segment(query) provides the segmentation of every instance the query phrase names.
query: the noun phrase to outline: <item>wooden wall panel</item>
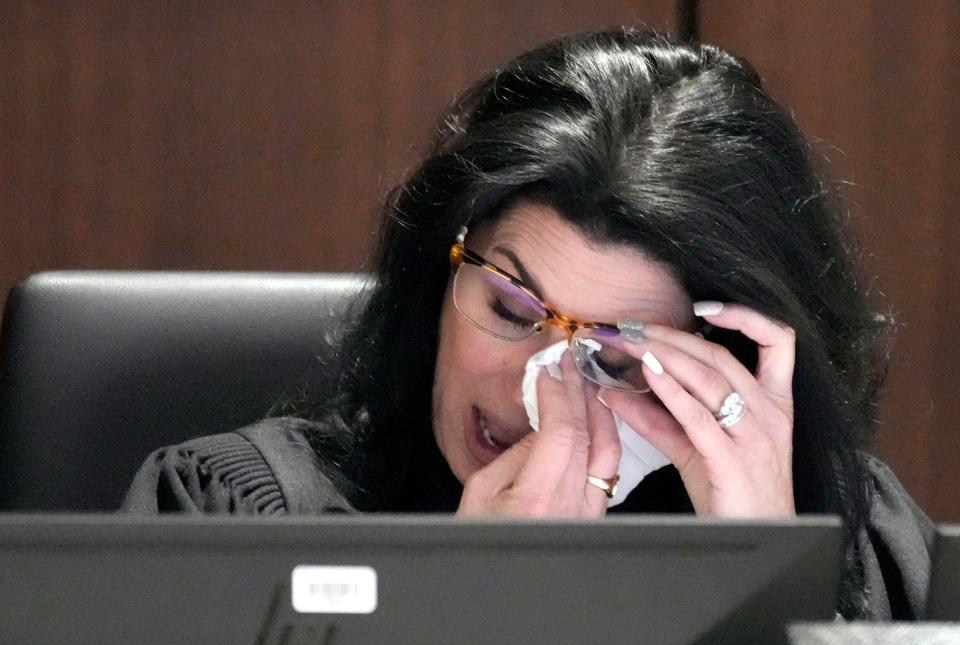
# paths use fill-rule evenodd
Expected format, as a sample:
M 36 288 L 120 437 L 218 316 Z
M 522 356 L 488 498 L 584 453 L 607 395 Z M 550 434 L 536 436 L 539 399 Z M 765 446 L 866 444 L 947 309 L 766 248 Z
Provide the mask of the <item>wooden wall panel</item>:
M 560 33 L 627 23 L 671 28 L 675 16 L 673 0 L 513 2 L 344 0 L 328 2 L 154 2 L 143 0 L 70 3 L 37 0 L 0 3 L 0 294 L 31 272 L 48 268 L 116 268 L 318 270 L 357 270 L 371 246 L 380 197 L 414 160 L 439 113 L 475 76 L 541 41 Z
M 679 0 L 618 0 L 480 3 L 467 1 L 195 2 L 11 0 L 0 4 L 0 293 L 31 272 L 49 268 L 125 268 L 311 270 L 360 269 L 372 242 L 380 196 L 415 159 L 437 115 L 472 78 L 524 49 L 559 33 L 626 23 L 673 28 Z M 700 35 L 749 57 L 808 132 L 823 140 L 838 178 L 855 182 L 848 192 L 868 243 L 877 286 L 904 323 L 882 416 L 877 448 L 934 518 L 960 520 L 956 497 L 960 476 L 957 434 L 960 346 L 952 325 L 960 310 L 951 277 L 960 273 L 956 219 L 958 136 L 954 128 L 959 103 L 956 64 L 960 5 L 950 0 L 923 3 L 702 0 L 699 4 Z
M 960 388 L 960 336 L 954 331 L 960 311 L 960 291 L 953 286 L 960 264 L 956 250 L 960 237 L 960 221 L 957 217 L 960 142 L 954 126 L 960 119 L 960 51 L 956 38 L 960 24 L 960 5 L 953 0 L 916 3 L 875 0 L 830 1 L 786 0 L 780 2 L 707 0 L 700 3 L 700 39 L 722 45 L 750 60 L 783 103 L 794 111 L 803 129 L 820 141 L 836 179 L 851 182 L 846 188 L 854 217 L 866 240 L 867 262 L 878 301 L 897 312 L 901 326 L 874 446 L 927 511 L 938 519 L 960 521 L 960 445 L 958 392 Z

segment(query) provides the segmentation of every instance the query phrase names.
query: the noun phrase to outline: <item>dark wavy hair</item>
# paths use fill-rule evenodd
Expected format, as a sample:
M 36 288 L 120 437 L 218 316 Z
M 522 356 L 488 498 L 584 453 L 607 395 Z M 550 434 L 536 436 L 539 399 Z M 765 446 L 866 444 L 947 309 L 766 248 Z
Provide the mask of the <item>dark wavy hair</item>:
M 855 540 L 866 519 L 868 502 L 862 441 L 871 423 L 887 352 L 887 318 L 873 315 L 857 272 L 859 252 L 847 230 L 847 219 L 834 190 L 821 177 L 818 159 L 785 111 L 766 93 L 759 77 L 747 63 L 709 44 L 680 44 L 663 35 L 621 29 L 554 40 L 523 55 L 480 80 L 461 97 L 439 123 L 431 150 L 412 174 L 389 194 L 371 289 L 345 344 L 341 403 L 349 413 L 365 415 L 356 440 L 364 459 L 354 461 L 354 475 L 364 488 L 386 499 L 416 447 L 431 439 L 431 403 L 441 306 L 450 274 L 448 250 L 459 227 L 495 218 L 511 201 L 530 196 L 546 202 L 593 241 L 631 244 L 673 269 L 693 300 L 737 301 L 794 327 L 797 337 L 793 470 L 797 510 L 801 513 L 836 513 L 846 521 L 848 556 L 841 610 L 852 617 L 862 610 L 862 578 Z M 718 330 L 709 338 L 726 345 L 747 366 L 754 367 L 757 350 L 740 335 Z

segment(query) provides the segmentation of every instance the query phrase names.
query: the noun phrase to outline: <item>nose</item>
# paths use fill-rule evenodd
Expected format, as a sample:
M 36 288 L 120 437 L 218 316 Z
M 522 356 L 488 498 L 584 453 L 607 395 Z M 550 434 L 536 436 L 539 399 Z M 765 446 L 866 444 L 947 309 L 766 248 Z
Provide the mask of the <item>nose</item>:
M 573 337 L 573 332 L 570 327 L 562 324 L 548 324 L 539 334 L 542 340 L 542 349 L 562 340 L 566 340 L 569 343 Z
M 524 348 L 517 358 L 519 364 L 519 371 L 512 373 L 511 378 L 515 379 L 516 383 L 512 390 L 512 400 L 515 405 L 523 407 L 522 382 L 527 361 L 535 354 L 558 342 L 564 341 L 568 343 L 572 337 L 572 333 L 568 328 L 554 325 L 547 325 L 544 329 L 526 341 L 519 343 L 517 349 Z

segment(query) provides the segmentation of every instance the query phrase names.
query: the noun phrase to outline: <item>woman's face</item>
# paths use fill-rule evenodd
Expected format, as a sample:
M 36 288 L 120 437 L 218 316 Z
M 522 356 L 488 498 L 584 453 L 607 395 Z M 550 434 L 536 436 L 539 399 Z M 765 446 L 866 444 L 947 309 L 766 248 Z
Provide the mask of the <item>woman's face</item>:
M 688 329 L 692 323 L 692 302 L 666 267 L 653 261 L 634 248 L 616 245 L 595 245 L 550 207 L 523 200 L 503 213 L 494 224 L 471 230 L 466 242 L 468 248 L 511 274 L 528 279 L 550 307 L 576 320 L 616 323 L 619 318 L 631 318 Z M 567 336 L 565 331 L 551 326 L 525 340 L 514 342 L 503 341 L 477 328 L 457 311 L 449 287 L 442 307 L 437 364 L 433 392 L 433 430 L 438 445 L 455 476 L 462 482 L 532 430 L 522 403 L 521 384 L 528 357 Z M 483 437 L 482 424 L 499 445 L 492 445 Z

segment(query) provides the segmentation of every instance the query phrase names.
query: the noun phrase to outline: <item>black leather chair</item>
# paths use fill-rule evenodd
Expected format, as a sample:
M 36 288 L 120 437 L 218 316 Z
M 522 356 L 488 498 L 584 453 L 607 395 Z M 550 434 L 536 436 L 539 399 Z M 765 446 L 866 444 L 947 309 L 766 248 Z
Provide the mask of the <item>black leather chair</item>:
M 260 418 L 272 407 L 309 388 L 321 391 L 332 386 L 331 357 L 339 322 L 363 283 L 363 276 L 347 274 L 198 273 L 194 272 L 51 272 L 34 275 L 12 289 L 6 303 L 0 345 L 0 510 L 116 510 L 137 466 L 153 449 L 195 436 L 231 430 Z

